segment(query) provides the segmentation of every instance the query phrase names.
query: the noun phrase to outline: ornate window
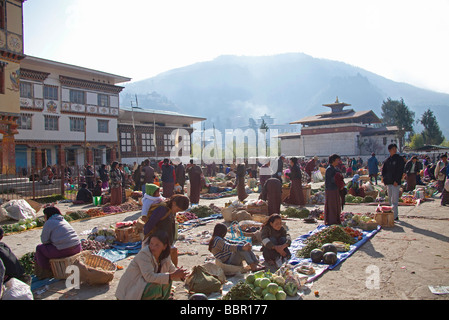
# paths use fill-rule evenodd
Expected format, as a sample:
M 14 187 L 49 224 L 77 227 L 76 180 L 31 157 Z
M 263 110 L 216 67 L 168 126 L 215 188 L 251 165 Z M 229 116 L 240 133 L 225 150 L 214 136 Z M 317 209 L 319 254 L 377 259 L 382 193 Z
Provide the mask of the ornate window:
M 33 87 L 31 83 L 21 81 L 20 84 L 20 97 L 27 98 L 33 98 Z
M 109 125 L 108 127 L 109 121 L 107 120 L 97 120 L 98 122 L 98 132 L 101 133 L 109 133 Z
M 120 135 L 121 151 L 124 152 L 131 152 L 132 144 L 131 133 L 123 132 L 122 131 Z
M 58 100 L 58 88 L 59 87 L 55 86 L 44 85 L 44 99 L 53 100 Z
M 32 130 L 32 115 L 30 114 L 22 114 L 17 118 L 18 129 L 27 130 Z
M 83 118 L 70 117 L 70 131 L 77 132 L 84 132 L 85 126 L 85 119 Z
M 154 140 L 154 134 L 147 133 L 143 133 L 142 136 L 142 152 L 153 152 L 155 151 Z
M 109 107 L 109 96 L 104 94 L 98 94 L 98 106 L 103 107 Z
M 59 123 L 59 117 L 57 116 L 44 115 L 44 129 L 47 131 L 57 131 L 59 130 L 59 126 L 58 121 Z
M 85 93 L 84 91 L 76 90 L 70 90 L 70 102 L 74 103 L 83 104 L 85 103 Z

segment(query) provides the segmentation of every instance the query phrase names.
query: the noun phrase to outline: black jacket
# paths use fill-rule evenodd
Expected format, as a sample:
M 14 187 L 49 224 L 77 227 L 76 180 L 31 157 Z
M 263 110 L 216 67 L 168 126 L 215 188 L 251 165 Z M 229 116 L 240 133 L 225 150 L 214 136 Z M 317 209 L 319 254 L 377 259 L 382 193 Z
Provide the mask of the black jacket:
M 391 185 L 395 182 L 400 185 L 402 180 L 402 178 L 404 171 L 405 163 L 404 158 L 397 154 L 395 154 L 387 158 L 384 163 L 382 167 L 382 173 L 383 181 L 385 185 Z

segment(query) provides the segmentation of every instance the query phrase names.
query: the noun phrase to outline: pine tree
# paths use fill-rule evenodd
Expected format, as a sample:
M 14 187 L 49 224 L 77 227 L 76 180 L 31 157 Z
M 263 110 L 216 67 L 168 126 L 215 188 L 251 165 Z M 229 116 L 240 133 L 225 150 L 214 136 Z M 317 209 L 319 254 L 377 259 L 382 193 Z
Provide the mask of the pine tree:
M 440 145 L 445 139 L 443 134 L 440 128 L 436 118 L 432 111 L 429 109 L 425 111 L 420 120 L 420 123 L 424 126 L 424 130 L 422 131 L 422 135 L 424 140 L 424 144 L 431 145 Z

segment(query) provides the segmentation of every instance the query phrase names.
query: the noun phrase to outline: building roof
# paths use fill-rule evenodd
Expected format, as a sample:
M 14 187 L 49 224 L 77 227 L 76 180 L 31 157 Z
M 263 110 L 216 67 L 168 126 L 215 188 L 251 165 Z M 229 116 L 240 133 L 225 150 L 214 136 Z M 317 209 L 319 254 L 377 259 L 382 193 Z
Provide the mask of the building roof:
M 361 132 L 362 137 L 363 136 L 382 135 L 389 134 L 393 134 L 397 132 L 399 130 L 397 126 L 383 126 L 385 127 L 372 128 L 374 127 L 368 128 L 367 128 Z
M 119 118 L 119 122 L 126 123 L 133 123 L 133 115 L 134 117 L 134 123 L 138 124 L 141 123 L 153 123 L 153 121 L 173 124 L 177 124 L 181 125 L 186 124 L 192 125 L 194 123 L 200 122 L 206 120 L 206 118 L 183 114 L 176 112 L 171 111 L 150 109 L 146 108 L 128 107 L 120 107 Z
M 381 123 L 381 120 L 377 116 L 372 110 L 360 111 L 355 111 L 351 109 L 344 112 L 334 113 L 330 112 L 322 113 L 317 115 L 305 117 L 299 120 L 291 122 L 290 124 L 315 125 L 319 125 L 333 123 L 341 123 L 343 122 L 352 123 L 356 122 L 361 123 Z
M 355 111 L 352 109 L 343 110 L 344 106 L 349 106 L 351 105 L 343 102 L 339 102 L 338 98 L 337 96 L 336 102 L 329 104 L 323 104 L 323 106 L 329 107 L 332 109 L 330 112 L 326 112 L 322 113 L 312 116 L 305 117 L 299 120 L 289 123 L 291 124 L 314 125 L 324 125 L 334 123 L 381 123 L 381 120 L 377 116 L 372 110 L 360 111 Z
M 68 72 L 70 77 L 71 76 L 75 77 L 79 76 L 83 79 L 89 76 L 87 80 L 100 81 L 99 77 L 103 81 L 109 81 L 109 84 L 114 84 L 127 82 L 131 81 L 131 78 L 126 77 L 113 74 L 105 72 L 69 64 L 55 61 L 32 56 L 26 55 L 24 59 L 21 62 L 21 67 L 26 68 L 42 68 L 44 65 L 46 70 L 51 67 Z M 93 79 L 89 77 L 94 77 Z

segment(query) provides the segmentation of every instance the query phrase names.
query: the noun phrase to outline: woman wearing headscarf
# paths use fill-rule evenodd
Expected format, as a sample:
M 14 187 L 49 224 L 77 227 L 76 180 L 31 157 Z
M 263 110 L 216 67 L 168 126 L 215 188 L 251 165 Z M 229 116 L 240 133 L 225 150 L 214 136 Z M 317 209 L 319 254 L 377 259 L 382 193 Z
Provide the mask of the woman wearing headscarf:
M 305 200 L 302 187 L 302 178 L 301 169 L 298 163 L 298 159 L 295 157 L 290 158 L 290 173 L 288 173 L 291 183 L 290 188 L 290 192 L 289 196 L 285 199 L 285 203 L 293 205 L 297 205 L 304 206 L 305 204 Z
M 365 193 L 364 189 L 360 187 L 360 180 L 359 182 L 360 176 L 357 174 L 355 174 L 352 179 L 347 185 L 348 193 L 354 196 L 365 197 Z

